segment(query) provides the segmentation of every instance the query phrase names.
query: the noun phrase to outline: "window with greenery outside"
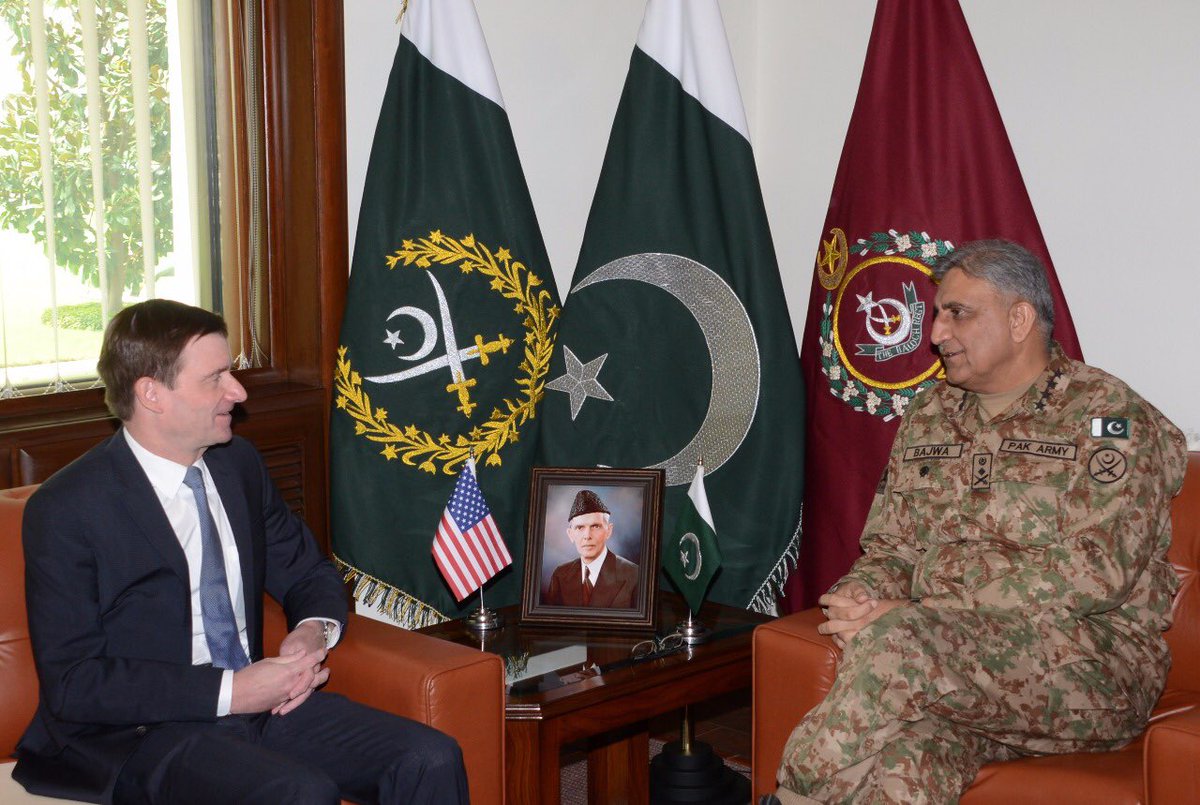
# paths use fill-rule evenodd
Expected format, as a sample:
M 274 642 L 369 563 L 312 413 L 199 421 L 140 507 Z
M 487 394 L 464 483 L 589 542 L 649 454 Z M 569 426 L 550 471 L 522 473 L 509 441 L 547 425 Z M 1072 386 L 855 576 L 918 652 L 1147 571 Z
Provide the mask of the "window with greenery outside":
M 214 123 L 214 108 L 228 111 L 230 103 L 215 101 L 214 63 L 230 62 L 228 47 L 215 51 L 211 43 L 215 4 L 201 0 L 0 0 L 0 356 L 3 360 L 0 398 L 91 386 L 104 324 L 122 306 L 150 297 L 167 297 L 220 310 L 219 255 L 211 246 L 223 214 L 210 192 L 227 180 L 218 176 L 218 133 L 240 128 L 235 123 Z

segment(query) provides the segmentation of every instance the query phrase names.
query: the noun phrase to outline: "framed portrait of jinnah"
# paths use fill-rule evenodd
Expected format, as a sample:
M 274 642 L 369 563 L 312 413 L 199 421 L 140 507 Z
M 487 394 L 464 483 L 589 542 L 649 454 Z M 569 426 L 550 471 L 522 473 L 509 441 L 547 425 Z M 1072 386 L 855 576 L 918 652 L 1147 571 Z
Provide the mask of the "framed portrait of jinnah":
M 663 471 L 643 469 L 538 467 L 532 470 L 525 578 L 522 599 L 522 621 L 618 628 L 653 628 L 657 599 Z

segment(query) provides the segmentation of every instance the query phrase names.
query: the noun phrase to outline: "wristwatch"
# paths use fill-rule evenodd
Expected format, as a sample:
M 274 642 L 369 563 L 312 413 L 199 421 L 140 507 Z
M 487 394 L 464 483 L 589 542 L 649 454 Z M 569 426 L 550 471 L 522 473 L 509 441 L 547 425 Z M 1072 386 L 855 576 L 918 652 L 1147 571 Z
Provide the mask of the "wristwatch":
M 338 628 L 332 621 L 322 621 L 323 633 L 326 648 L 332 648 L 334 641 L 340 632 Z

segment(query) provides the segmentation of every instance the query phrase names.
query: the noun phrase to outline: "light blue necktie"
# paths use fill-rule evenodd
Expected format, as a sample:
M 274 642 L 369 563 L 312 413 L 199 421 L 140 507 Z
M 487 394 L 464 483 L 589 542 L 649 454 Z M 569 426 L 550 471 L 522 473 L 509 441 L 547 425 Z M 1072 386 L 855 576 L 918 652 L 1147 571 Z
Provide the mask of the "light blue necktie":
M 202 544 L 200 584 L 200 599 L 203 623 L 213 666 L 237 671 L 249 664 L 239 638 L 239 632 L 232 606 L 222 549 L 209 505 L 202 475 L 198 467 L 192 466 L 187 469 L 183 483 L 192 490 L 197 507 Z

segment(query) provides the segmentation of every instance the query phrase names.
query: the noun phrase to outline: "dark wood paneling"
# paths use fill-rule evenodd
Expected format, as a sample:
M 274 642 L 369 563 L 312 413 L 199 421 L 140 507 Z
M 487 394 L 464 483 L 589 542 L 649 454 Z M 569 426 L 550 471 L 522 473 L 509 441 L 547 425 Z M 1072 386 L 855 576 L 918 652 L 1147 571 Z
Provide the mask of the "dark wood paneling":
M 316 125 L 319 135 L 316 140 L 316 169 L 318 222 L 320 234 L 318 247 L 319 291 L 322 302 L 320 326 L 321 381 L 327 390 L 332 388 L 336 352 L 346 295 L 349 270 L 346 172 L 344 34 L 343 3 L 317 0 L 313 3 L 314 101 Z
M 348 275 L 345 173 L 345 132 L 342 3 L 329 0 L 302 2 L 267 2 L 263 3 L 265 87 L 268 97 L 286 98 L 288 103 L 267 103 L 265 116 L 268 238 L 273 320 L 280 337 L 273 338 L 273 347 L 287 366 L 287 379 L 307 385 L 330 386 Z
M 303 519 L 305 515 L 304 498 L 304 481 L 305 473 L 303 444 L 294 443 L 274 446 L 260 451 L 270 474 L 284 501 L 292 511 Z
M 68 464 L 99 442 L 111 435 L 114 431 L 114 427 L 105 422 L 101 427 L 102 431 L 92 436 L 77 435 L 79 430 L 70 429 L 63 433 L 58 429 L 46 435 L 51 437 L 64 435 L 68 437 L 59 441 L 52 441 L 15 446 L 14 451 L 18 472 L 14 486 L 18 486 L 43 482 L 55 472 Z
M 42 482 L 57 470 L 65 466 L 91 447 L 109 437 L 115 431 L 116 421 L 103 416 L 63 424 L 55 421 L 25 422 L 23 426 L 0 430 L 0 448 L 8 458 L 3 467 L 5 488 Z
M 289 507 L 308 522 L 322 548 L 327 550 L 326 457 L 323 433 L 327 417 L 323 390 L 280 385 L 264 388 L 239 409 L 235 432 L 253 442 L 263 455 L 271 475 Z M 5 476 L 4 488 L 41 482 L 95 445 L 112 435 L 118 425 L 115 419 L 106 418 L 82 422 L 45 424 L 0 432 L 0 449 L 6 452 L 9 460 L 0 464 Z
M 308 523 L 322 549 L 328 551 L 327 502 L 327 463 L 324 434 L 327 426 L 328 416 L 324 391 L 318 388 L 297 390 L 290 388 L 264 391 L 244 404 L 245 414 L 235 425 L 235 432 L 253 442 L 265 459 L 270 473 L 288 506 Z

